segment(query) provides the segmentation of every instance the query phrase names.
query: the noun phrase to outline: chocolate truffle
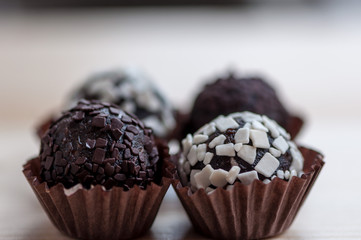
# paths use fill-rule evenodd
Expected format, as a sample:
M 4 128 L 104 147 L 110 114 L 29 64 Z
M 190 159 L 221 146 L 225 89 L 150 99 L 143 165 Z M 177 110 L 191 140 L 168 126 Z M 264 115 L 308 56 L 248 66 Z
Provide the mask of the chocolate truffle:
M 290 179 L 294 176 L 301 176 L 304 162 L 302 155 L 295 144 L 290 139 L 290 135 L 273 120 L 264 115 L 263 116 L 249 112 L 242 112 L 238 113 L 233 113 L 227 116 L 221 115 L 198 130 L 194 135 L 188 134 L 186 138 L 182 141 L 182 154 L 179 163 L 179 170 L 183 185 L 190 185 L 193 191 L 202 188 L 209 192 L 213 190 L 217 187 L 227 187 L 237 182 L 248 184 L 257 179 L 267 183 L 276 177 L 286 180 Z
M 81 100 L 75 107 L 66 112 L 57 120 L 53 122 L 46 134 L 42 137 L 40 155 L 41 167 L 40 176 L 42 180 L 47 182 L 50 187 L 61 182 L 67 189 L 79 183 L 88 188 L 92 185 L 100 184 L 108 189 L 115 185 L 129 189 L 135 184 L 144 189 L 150 181 L 154 181 L 158 168 L 159 154 L 153 137 L 152 130 L 145 127 L 143 123 L 136 117 L 121 110 L 116 105 L 95 101 Z
M 71 107 L 75 105 L 79 99 L 85 99 L 89 100 L 94 99 L 112 103 L 118 105 L 121 109 L 134 114 L 146 124 L 144 125 L 151 127 L 153 130 L 155 135 L 159 137 L 166 137 L 172 131 L 175 126 L 175 119 L 173 113 L 173 109 L 169 103 L 152 82 L 138 70 L 129 68 L 129 69 L 101 72 L 90 77 L 73 93 L 67 105 Z
M 219 115 L 226 115 L 234 112 L 249 111 L 259 114 L 266 115 L 270 118 L 276 120 L 282 127 L 287 127 L 287 122 L 289 118 L 289 114 L 279 100 L 274 89 L 268 84 L 260 78 L 256 77 L 238 77 L 233 74 L 229 74 L 228 76 L 217 79 L 214 83 L 208 84 L 203 89 L 196 98 L 190 116 L 188 132 L 193 132 Z

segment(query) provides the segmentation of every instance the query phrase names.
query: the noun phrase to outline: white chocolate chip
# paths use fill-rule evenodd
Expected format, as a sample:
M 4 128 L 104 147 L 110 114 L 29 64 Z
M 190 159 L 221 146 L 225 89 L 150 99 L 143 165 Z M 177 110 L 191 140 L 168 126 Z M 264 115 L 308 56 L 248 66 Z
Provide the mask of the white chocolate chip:
M 277 158 L 281 156 L 281 151 L 276 149 L 272 147 L 270 147 L 269 151 L 273 156 Z
M 203 131 L 204 134 L 209 136 L 215 132 L 216 130 L 215 123 L 212 122 L 207 125 L 207 126 Z
M 227 144 L 217 145 L 215 149 L 216 151 L 216 155 L 221 156 L 228 156 L 232 157 L 235 156 L 234 144 L 233 143 L 229 143 Z
M 187 158 L 191 166 L 194 166 L 197 162 L 198 161 L 197 156 L 197 146 L 193 145 L 190 150 L 187 156 Z
M 230 190 L 229 191 L 233 189 L 234 185 L 228 185 L 226 188 L 226 190 Z
M 262 121 L 262 117 L 259 115 L 251 112 L 245 111 L 247 112 L 243 112 L 242 116 L 241 116 L 244 121 L 248 122 L 252 122 L 254 120 L 262 122 L 260 121 Z
M 280 162 L 273 156 L 269 153 L 267 151 L 255 167 L 255 170 L 263 175 L 267 177 L 269 177 L 273 174 L 280 164 Z
M 236 166 L 233 166 L 229 171 L 227 175 L 226 179 L 229 184 L 233 184 L 236 179 L 238 174 L 239 174 L 240 170 L 240 167 Z
M 210 124 L 206 124 L 204 125 L 195 132 L 194 135 L 201 134 L 203 131 L 204 133 L 204 131 L 209 125 Z
M 290 140 L 290 134 L 286 132 L 287 131 L 283 128 L 279 126 L 278 130 L 282 136 L 286 138 L 288 140 Z
M 193 139 L 191 134 L 187 134 L 186 138 L 182 140 L 183 154 L 186 155 L 187 155 L 191 147 L 192 147 Z
M 208 195 L 213 193 L 215 190 L 214 188 L 208 187 L 209 188 L 205 188 L 207 189 L 205 190 Z
M 226 139 L 227 138 L 223 135 L 220 135 L 216 137 L 209 143 L 209 147 L 212 148 L 216 147 L 215 146 L 223 144 Z
M 232 113 L 228 115 L 229 117 L 236 118 L 242 118 L 243 120 L 243 117 L 244 113 L 242 112 L 234 112 L 236 113 Z
M 237 156 L 239 157 L 250 164 L 253 164 L 255 160 L 257 151 L 257 148 L 254 147 L 249 145 L 243 145 L 241 149 L 238 151 Z
M 203 143 L 208 140 L 208 135 L 198 134 L 193 137 L 193 142 L 194 144 L 198 144 Z
M 289 146 L 285 139 L 281 136 L 280 136 L 274 140 L 272 144 L 275 147 L 280 150 L 282 154 L 285 154 L 289 147 Z
M 196 185 L 194 177 L 195 174 L 200 172 L 202 170 L 191 170 L 190 177 L 190 182 L 192 187 L 195 187 Z
M 198 161 L 202 161 L 204 160 L 207 148 L 207 145 L 205 144 L 200 144 L 199 146 L 198 144 L 197 151 L 197 157 Z
M 270 132 L 272 137 L 275 138 L 277 138 L 280 134 L 278 130 L 279 127 L 277 125 L 274 121 L 270 119 L 266 116 L 262 116 L 263 122 L 265 126 L 266 127 L 268 128 Z
M 254 147 L 261 148 L 266 148 L 264 149 L 270 148 L 270 145 L 268 140 L 267 133 L 264 132 L 259 130 L 250 130 L 250 138 L 252 141 Z
M 304 160 L 302 155 L 298 149 L 291 148 L 290 150 L 292 158 L 293 158 L 290 168 L 291 170 L 294 169 L 298 171 L 301 171 L 303 168 Z
M 276 173 L 278 178 L 283 179 L 284 179 L 284 171 L 282 170 L 277 170 L 277 172 Z
M 240 183 L 247 185 L 252 183 L 253 181 L 258 179 L 258 175 L 256 171 L 252 170 L 254 171 L 245 172 L 237 175 L 238 179 L 242 182 Z
M 265 127 L 261 122 L 254 120 L 252 122 L 252 129 L 258 130 L 266 132 L 270 131 L 268 129 L 268 128 Z
M 214 121 L 216 125 L 216 126 L 221 132 L 225 132 L 228 129 L 232 128 L 236 128 L 240 125 L 231 117 L 225 117 L 221 115 L 222 116 L 217 117 Z
M 251 127 L 251 123 L 247 122 L 243 127 L 244 128 L 250 129 Z
M 284 176 L 287 181 L 290 177 L 290 173 L 289 170 L 286 170 Z
M 299 171 L 298 176 L 300 179 L 304 173 L 303 171 Z
M 210 165 L 206 165 L 202 170 L 194 175 L 195 186 L 199 189 L 201 188 L 205 189 L 210 185 L 210 181 L 209 178 L 212 173 L 214 170 Z
M 264 178 L 263 183 L 267 184 L 271 182 L 269 179 L 265 179 Z
M 214 170 L 210 177 L 210 180 L 211 184 L 217 187 L 222 187 L 226 185 L 227 183 L 226 177 L 227 177 L 228 172 L 222 169 L 216 169 L 218 170 Z
M 238 151 L 236 152 L 240 151 L 241 148 L 243 144 L 241 143 L 236 143 L 238 144 L 234 144 L 234 147 L 235 151 Z
M 235 135 L 234 140 L 235 138 L 235 143 L 243 143 L 245 144 L 249 142 L 249 129 L 247 128 L 241 128 L 239 129 L 238 129 Z
M 183 168 L 186 174 L 188 175 L 190 173 L 191 169 L 189 162 L 190 161 L 185 161 L 187 162 L 184 162 Z
M 290 147 L 291 148 L 298 149 L 296 145 L 293 141 L 288 141 L 288 143 Z
M 208 151 L 205 155 L 203 162 L 204 165 L 206 165 L 210 163 L 214 155 L 213 153 L 209 152 Z
M 290 179 L 294 176 L 298 177 L 297 176 L 297 171 L 295 170 L 291 170 L 290 175 Z
M 271 180 L 273 180 L 278 176 L 275 175 L 274 174 L 271 178 Z

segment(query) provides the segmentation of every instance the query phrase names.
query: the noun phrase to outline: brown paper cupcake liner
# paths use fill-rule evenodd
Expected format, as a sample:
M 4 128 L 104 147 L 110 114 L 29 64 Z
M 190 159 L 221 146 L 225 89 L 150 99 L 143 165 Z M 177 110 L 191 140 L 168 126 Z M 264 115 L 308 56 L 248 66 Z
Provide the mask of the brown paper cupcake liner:
M 46 182 L 39 181 L 40 163 L 39 158 L 35 158 L 28 161 L 24 166 L 23 172 L 26 178 L 48 216 L 54 225 L 63 233 L 71 237 L 82 239 L 126 239 L 138 237 L 150 229 L 158 211 L 163 198 L 169 187 L 171 179 L 166 177 L 162 177 L 159 185 L 153 182 L 144 190 L 136 186 L 125 192 L 122 187 L 114 187 L 109 190 L 100 185 L 96 185 L 89 189 L 84 189 L 80 183 L 69 189 L 64 188 L 61 183 L 49 188 Z M 163 173 L 167 176 L 173 176 L 175 167 L 169 160 L 168 152 L 164 148 L 164 146 L 158 145 L 161 159 L 164 159 L 163 164 Z
M 218 188 L 209 195 L 202 189 L 192 193 L 189 187 L 183 187 L 179 181 L 174 182 L 173 186 L 196 231 L 202 234 L 215 239 L 255 239 L 271 237 L 280 234 L 286 230 L 291 224 L 313 185 L 321 169 L 324 164 L 322 155 L 315 151 L 301 147 L 300 149 L 305 159 L 304 170 L 305 174 L 301 178 L 293 177 L 289 182 L 276 178 L 267 185 L 258 180 L 247 186 L 237 182 L 234 186 L 232 190 L 226 190 L 222 188 Z

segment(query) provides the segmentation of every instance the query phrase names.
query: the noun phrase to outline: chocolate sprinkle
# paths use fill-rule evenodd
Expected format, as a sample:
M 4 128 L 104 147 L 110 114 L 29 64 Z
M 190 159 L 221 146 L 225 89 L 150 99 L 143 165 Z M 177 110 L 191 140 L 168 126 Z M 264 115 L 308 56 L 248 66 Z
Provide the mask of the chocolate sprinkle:
M 158 173 L 159 158 L 152 132 L 148 129 L 135 117 L 124 112 L 112 104 L 103 104 L 98 101 L 81 101 L 76 107 L 64 113 L 58 120 L 54 121 L 47 132 L 42 138 L 40 154 L 41 166 L 40 178 L 47 182 L 49 187 L 61 182 L 66 188 L 68 188 L 80 183 L 86 188 L 90 188 L 90 186 L 100 184 L 108 189 L 114 186 L 119 186 L 127 190 L 136 184 L 145 189 L 149 182 L 156 180 L 154 173 Z

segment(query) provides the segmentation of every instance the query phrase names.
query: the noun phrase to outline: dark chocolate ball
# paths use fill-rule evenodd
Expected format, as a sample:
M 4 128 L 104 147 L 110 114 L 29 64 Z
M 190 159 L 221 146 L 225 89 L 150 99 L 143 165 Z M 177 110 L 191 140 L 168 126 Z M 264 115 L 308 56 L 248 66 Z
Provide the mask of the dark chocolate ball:
M 278 98 L 274 89 L 268 84 L 260 78 L 256 77 L 238 77 L 233 74 L 230 74 L 226 77 L 217 79 L 214 83 L 207 84 L 197 97 L 194 103 L 190 116 L 189 126 L 188 132 L 193 132 L 219 115 L 224 115 L 235 112 L 248 111 L 268 116 L 278 122 L 281 126 L 286 127 L 289 114 Z
M 146 128 L 138 118 L 121 110 L 114 105 L 97 101 L 81 100 L 76 106 L 63 114 L 59 119 L 53 122 L 41 141 L 40 159 L 41 163 L 41 170 L 40 175 L 41 179 L 47 182 L 50 187 L 61 182 L 67 189 L 79 183 L 88 188 L 92 185 L 101 184 L 108 189 L 114 186 L 120 186 L 126 189 L 131 188 L 135 184 L 144 189 L 149 182 L 153 181 L 158 170 L 159 157 L 158 152 L 151 129 Z
M 182 154 L 180 159 L 178 168 L 181 178 L 183 184 L 191 187 L 193 191 L 203 188 L 208 192 L 212 191 L 217 187 L 226 187 L 231 186 L 236 182 L 240 182 L 244 184 L 250 184 L 253 180 L 258 179 L 267 183 L 276 177 L 283 179 L 288 180 L 294 176 L 301 176 L 303 173 L 303 157 L 297 147 L 290 139 L 290 135 L 273 120 L 264 115 L 263 116 L 249 112 L 242 112 L 240 113 L 233 113 L 227 116 L 222 115 L 205 125 L 195 133 L 193 135 L 189 134 L 182 142 Z

